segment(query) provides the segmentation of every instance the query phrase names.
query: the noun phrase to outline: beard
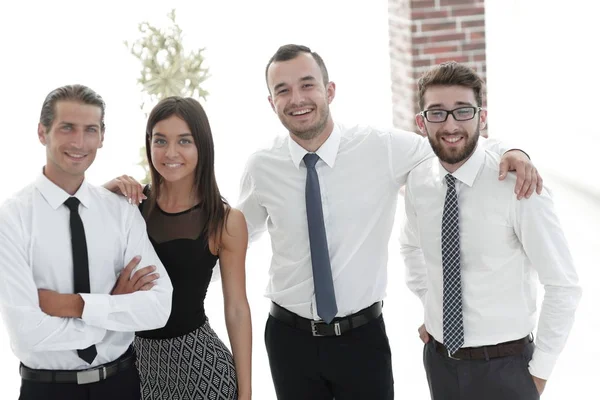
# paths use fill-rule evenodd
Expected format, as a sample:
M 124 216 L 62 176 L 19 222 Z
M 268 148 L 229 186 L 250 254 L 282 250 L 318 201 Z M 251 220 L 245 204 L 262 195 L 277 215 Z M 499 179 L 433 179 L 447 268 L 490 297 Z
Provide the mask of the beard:
M 317 113 L 317 119 L 312 125 L 305 125 L 297 124 L 292 120 L 292 116 L 288 121 L 288 109 L 294 108 L 298 108 L 298 106 L 292 105 L 288 107 L 283 111 L 283 115 L 280 115 L 280 120 L 286 129 L 292 134 L 302 140 L 307 141 L 313 139 L 321 134 L 325 128 L 330 114 L 329 108 L 327 104 L 322 107 L 317 107 L 314 103 L 309 105 L 314 109 L 312 113 Z
M 457 133 L 463 136 L 466 142 L 462 148 L 446 148 L 442 141 L 442 136 L 446 135 L 446 132 L 439 132 L 438 131 L 434 139 L 427 131 L 427 136 L 434 152 L 439 159 L 444 162 L 450 164 L 456 164 L 466 160 L 472 155 L 477 145 L 480 134 L 480 130 L 479 129 L 480 125 L 478 121 L 476 129 L 473 134 L 469 136 L 466 131 L 462 130 Z

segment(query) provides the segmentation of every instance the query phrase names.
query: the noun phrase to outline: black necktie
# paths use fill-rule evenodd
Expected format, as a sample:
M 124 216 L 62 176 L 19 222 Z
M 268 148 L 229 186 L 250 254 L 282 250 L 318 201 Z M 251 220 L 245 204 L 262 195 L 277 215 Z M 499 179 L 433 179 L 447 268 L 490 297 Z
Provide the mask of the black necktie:
M 338 311 L 335 294 L 329 255 L 327 239 L 322 207 L 320 187 L 318 176 L 315 166 L 320 157 L 317 154 L 309 153 L 304 156 L 304 161 L 307 168 L 307 176 L 305 193 L 310 246 L 314 285 L 317 308 L 317 313 L 325 322 L 330 323 L 335 317 Z
M 70 210 L 70 225 L 73 261 L 74 281 L 74 293 L 90 293 L 89 265 L 85 232 L 82 221 L 79 215 L 78 210 L 80 202 L 76 197 L 70 197 L 64 203 Z M 91 365 L 97 354 L 95 344 L 85 349 L 77 350 L 79 357 Z

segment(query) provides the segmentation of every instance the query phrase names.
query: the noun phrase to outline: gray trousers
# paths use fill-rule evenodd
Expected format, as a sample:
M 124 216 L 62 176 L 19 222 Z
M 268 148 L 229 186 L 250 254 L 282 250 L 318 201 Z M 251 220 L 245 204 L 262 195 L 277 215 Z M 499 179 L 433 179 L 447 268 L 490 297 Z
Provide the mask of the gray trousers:
M 424 346 L 423 359 L 432 400 L 538 400 L 540 397 L 528 369 L 528 364 L 531 359 L 535 347 L 533 343 L 527 344 L 522 354 L 486 360 L 455 360 L 439 353 L 436 349 L 435 341 L 431 340 Z

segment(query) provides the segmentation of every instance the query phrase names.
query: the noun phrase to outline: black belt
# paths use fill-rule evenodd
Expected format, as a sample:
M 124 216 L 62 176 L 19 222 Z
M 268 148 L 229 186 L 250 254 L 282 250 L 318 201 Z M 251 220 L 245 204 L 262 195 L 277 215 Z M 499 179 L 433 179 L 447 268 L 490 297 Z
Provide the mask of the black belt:
M 516 340 L 489 346 L 459 348 L 454 354 L 450 354 L 443 344 L 437 341 L 435 341 L 436 350 L 449 358 L 459 360 L 487 360 L 497 358 L 517 355 L 521 354 L 527 345 L 533 341 L 532 337 L 529 335 L 526 337 Z
M 329 324 L 319 320 L 313 320 L 301 317 L 274 303 L 271 304 L 270 315 L 276 319 L 298 329 L 311 332 L 313 336 L 339 336 L 353 329 L 361 326 L 380 316 L 382 312 L 382 302 L 378 302 L 354 314 L 344 317 L 336 318 Z
M 48 383 L 68 383 L 85 384 L 98 382 L 109 378 L 124 370 L 131 368 L 135 363 L 135 356 L 131 348 L 117 360 L 85 370 L 38 370 L 29 368 L 22 364 L 20 366 L 20 376 L 25 380 Z

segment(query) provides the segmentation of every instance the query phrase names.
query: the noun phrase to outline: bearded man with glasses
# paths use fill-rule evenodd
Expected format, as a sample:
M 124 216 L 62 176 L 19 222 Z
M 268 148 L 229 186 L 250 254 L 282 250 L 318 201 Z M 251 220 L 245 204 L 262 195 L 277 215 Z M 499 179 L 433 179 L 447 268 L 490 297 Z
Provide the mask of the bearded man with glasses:
M 424 303 L 426 321 L 418 330 L 425 345 L 423 358 L 432 400 L 525 400 L 538 399 L 567 340 L 581 293 L 571 254 L 553 206 L 552 198 L 545 188 L 540 195 L 517 201 L 513 192 L 515 177 L 511 174 L 504 182 L 497 179 L 501 158 L 479 145 L 479 136 L 487 121 L 487 110 L 482 108 L 483 82 L 469 67 L 451 62 L 432 67 L 418 82 L 419 112 L 415 120 L 422 134 L 427 137 L 437 157 L 426 160 L 410 172 L 406 186 L 405 202 L 406 216 L 401 239 L 401 249 L 407 270 L 407 285 Z M 536 325 L 537 277 L 546 291 L 539 315 L 535 346 L 532 333 Z

